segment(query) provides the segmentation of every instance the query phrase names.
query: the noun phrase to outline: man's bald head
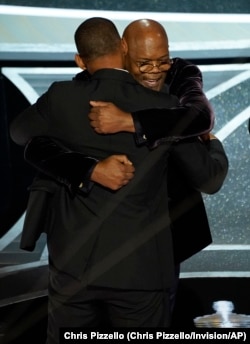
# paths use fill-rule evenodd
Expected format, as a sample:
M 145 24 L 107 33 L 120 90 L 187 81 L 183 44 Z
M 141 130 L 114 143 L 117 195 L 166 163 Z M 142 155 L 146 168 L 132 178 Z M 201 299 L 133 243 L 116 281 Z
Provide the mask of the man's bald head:
M 162 61 L 168 61 L 169 59 L 168 36 L 163 26 L 155 20 L 149 19 L 139 19 L 129 24 L 124 31 L 123 38 L 127 46 L 128 52 L 126 58 L 126 67 L 133 75 L 138 82 L 147 87 L 156 90 L 160 90 L 163 86 L 166 75 L 166 70 L 162 71 L 159 68 L 155 67 L 148 73 L 142 73 L 139 66 L 143 62 L 153 63 L 153 65 L 160 65 Z
M 163 26 L 158 22 L 154 20 L 150 19 L 141 19 L 134 21 L 128 25 L 125 29 L 123 33 L 123 37 L 127 43 L 130 49 L 137 44 L 143 44 L 144 40 L 157 39 L 163 39 L 168 45 L 168 37 L 166 32 Z

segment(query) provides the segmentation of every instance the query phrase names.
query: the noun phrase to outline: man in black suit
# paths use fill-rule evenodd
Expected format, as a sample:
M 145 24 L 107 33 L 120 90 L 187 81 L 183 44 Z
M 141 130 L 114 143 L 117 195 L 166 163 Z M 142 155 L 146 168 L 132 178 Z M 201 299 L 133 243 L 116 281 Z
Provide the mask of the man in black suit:
M 191 139 L 193 144 L 188 144 L 183 140 L 179 141 L 172 146 L 169 158 L 168 172 L 169 202 L 169 208 L 173 238 L 174 254 L 176 264 L 177 280 L 179 273 L 179 264 L 212 243 L 212 238 L 206 211 L 201 192 L 212 194 L 219 190 L 227 173 L 228 165 L 224 163 L 226 159 L 226 155 L 217 138 L 211 134 Z M 202 74 L 196 65 L 179 58 L 174 58 L 171 68 L 165 73 L 155 66 L 147 73 L 143 70 L 144 66 L 157 62 L 169 54 L 167 34 L 161 24 L 153 20 L 141 19 L 130 23 L 124 31 L 123 37 L 128 47 L 128 53 L 126 57 L 126 67 L 133 75 L 136 80 L 146 87 L 159 91 L 168 88 L 170 93 L 176 95 L 180 100 L 182 106 L 190 106 L 190 111 L 200 111 L 208 114 L 213 119 L 213 110 L 202 89 Z M 99 133 L 113 133 L 126 130 L 126 123 L 132 115 L 122 112 L 110 103 L 98 102 L 92 102 L 90 117 L 92 127 Z M 161 131 L 166 126 L 156 114 L 147 112 L 137 114 L 137 126 L 148 137 L 158 139 L 157 128 Z M 211 166 L 218 164 L 224 168 L 224 172 L 211 168 L 210 183 L 196 184 L 189 172 L 191 166 L 195 166 L 201 159 L 205 159 L 211 158 Z M 201 137 L 206 151 L 194 154 L 195 140 L 198 148 L 201 144 Z M 184 159 L 188 158 L 185 164 L 180 164 L 178 159 Z M 189 173 L 191 182 L 187 177 Z M 78 78 L 83 76 L 79 73 Z M 192 171 L 194 177 L 196 172 Z M 204 175 L 204 171 L 199 174 Z
M 113 154 L 124 154 L 130 159 L 124 164 L 134 165 L 135 173 L 132 179 L 133 170 L 127 171 L 129 183 L 118 191 L 114 192 L 96 183 L 88 196 L 81 192 L 82 184 L 72 195 L 59 179 L 57 183 L 51 178 L 41 175 L 36 178 L 31 187 L 31 194 L 23 231 L 22 246 L 28 249 L 32 249 L 41 232 L 46 231 L 49 256 L 49 280 L 48 343 L 58 343 L 59 327 L 80 327 L 97 326 L 103 310 L 108 317 L 109 325 L 125 327 L 169 326 L 169 290 L 173 282 L 174 269 L 171 234 L 169 223 L 166 175 L 170 143 L 163 144 L 152 150 L 145 146 L 138 147 L 130 133 L 99 135 L 90 127 L 88 117 L 90 100 L 112 101 L 126 112 L 136 112 L 146 109 L 177 107 L 178 102 L 176 97 L 146 89 L 138 84 L 126 71 L 120 70 L 124 64 L 123 58 L 126 51 L 126 45 L 121 40 L 113 23 L 103 18 L 91 18 L 78 27 L 75 35 L 78 52 L 75 59 L 81 68 L 87 67 L 92 75 L 91 80 L 81 80 L 53 83 L 47 92 L 39 98 L 37 102 L 21 114 L 11 124 L 11 138 L 21 145 L 33 136 L 47 135 L 81 155 L 90 155 L 99 161 L 107 158 Z M 171 134 L 180 136 L 184 129 L 173 126 Z M 163 64 L 166 71 L 171 66 L 170 60 L 166 59 Z

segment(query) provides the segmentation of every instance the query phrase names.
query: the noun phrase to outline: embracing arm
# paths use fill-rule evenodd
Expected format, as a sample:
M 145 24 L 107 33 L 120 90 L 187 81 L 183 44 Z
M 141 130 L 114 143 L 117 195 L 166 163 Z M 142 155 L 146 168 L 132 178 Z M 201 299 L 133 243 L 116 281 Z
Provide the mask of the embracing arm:
M 78 152 L 74 152 L 63 145 L 61 141 L 53 139 L 56 129 L 49 120 L 49 106 L 48 95 L 47 92 L 39 98 L 35 104 L 29 107 L 14 119 L 10 126 L 10 134 L 11 138 L 16 144 L 25 146 L 25 160 L 30 164 L 41 172 L 50 177 L 67 186 L 71 193 L 75 193 L 76 191 L 89 192 L 94 182 L 112 190 L 117 190 L 128 183 L 133 178 L 134 170 L 134 166 L 125 155 L 112 155 L 100 161 L 94 157 L 88 156 Z
M 57 141 L 49 138 L 50 137 L 41 137 L 37 136 L 30 140 L 25 147 L 24 154 L 25 160 L 36 168 L 36 169 L 50 177 L 67 186 L 72 193 L 75 193 L 77 189 L 81 186 L 82 191 L 88 191 L 91 186 L 89 179 L 90 175 L 98 161 L 81 153 L 73 152 Z
M 100 161 L 92 157 L 87 156 L 79 152 L 75 152 L 69 149 L 57 140 L 47 137 L 35 137 L 29 141 L 25 148 L 24 157 L 27 162 L 41 172 L 67 187 L 72 195 L 79 191 L 85 193 L 89 193 L 94 183 L 97 183 L 114 191 L 119 189 L 130 181 L 134 175 L 134 166 L 125 155 L 112 155 L 107 158 Z
M 172 147 L 171 155 L 175 162 L 175 166 L 180 170 L 185 171 L 184 174 L 189 185 L 201 192 L 209 194 L 215 193 L 221 188 L 228 173 L 228 159 L 222 143 L 212 134 L 208 134 L 205 140 L 203 141 L 198 138 L 191 138 L 183 140 L 173 144 Z
M 162 142 L 171 140 L 176 141 L 184 138 L 201 135 L 200 134 L 210 132 L 214 124 L 214 114 L 211 106 L 203 91 L 202 74 L 197 66 L 177 57 L 167 75 L 166 82 L 169 88 L 169 93 L 178 97 L 180 105 L 175 107 L 160 109 L 150 109 L 138 111 L 131 114 L 118 109 L 115 105 L 109 102 L 91 102 L 92 107 L 89 116 L 91 125 L 95 131 L 102 134 L 113 133 L 124 131 L 135 133 L 135 137 L 138 144 L 147 144 L 151 149 Z

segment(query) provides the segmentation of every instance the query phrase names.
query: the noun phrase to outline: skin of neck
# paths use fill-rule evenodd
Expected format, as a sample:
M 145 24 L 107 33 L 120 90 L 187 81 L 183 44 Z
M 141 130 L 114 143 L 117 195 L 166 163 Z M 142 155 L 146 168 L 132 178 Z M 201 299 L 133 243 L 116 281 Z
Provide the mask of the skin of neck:
M 112 68 L 112 69 L 116 68 L 123 69 L 124 67 L 124 60 L 120 54 L 110 54 L 112 55 L 108 55 L 102 56 L 96 59 L 85 64 L 87 69 L 88 70 L 90 74 L 92 74 L 98 70 L 108 68 Z

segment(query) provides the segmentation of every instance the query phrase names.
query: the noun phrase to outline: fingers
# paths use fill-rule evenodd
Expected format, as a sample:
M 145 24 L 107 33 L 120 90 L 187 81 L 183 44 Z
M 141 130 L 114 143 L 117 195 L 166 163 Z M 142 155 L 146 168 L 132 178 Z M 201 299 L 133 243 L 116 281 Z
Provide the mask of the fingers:
M 98 162 L 93 171 L 91 175 L 91 180 L 108 188 L 112 190 L 118 190 L 122 187 L 128 184 L 130 180 L 134 177 L 134 173 L 135 169 L 131 161 L 127 157 L 126 155 L 113 155 L 103 160 Z
M 119 132 L 124 131 L 133 133 L 135 132 L 134 123 L 133 119 L 130 113 L 125 112 L 117 107 L 117 106 L 110 102 L 96 101 L 90 101 L 90 105 L 92 105 L 89 112 L 90 126 L 99 134 L 110 134 Z
M 119 161 L 124 164 L 131 165 L 132 165 L 134 164 L 130 161 L 126 155 L 114 155 L 115 158 Z
M 98 118 L 98 115 L 100 115 L 99 107 L 97 108 L 91 108 L 89 113 L 88 116 L 90 120 L 94 120 Z
M 101 107 L 108 106 L 109 102 L 99 101 L 90 101 L 90 105 L 93 107 Z
M 105 132 L 103 128 L 102 117 L 102 109 L 104 108 L 98 105 L 93 105 L 95 106 L 92 106 L 88 115 L 90 122 L 90 126 L 99 134 L 104 134 Z M 89 102 L 92 103 L 104 103 L 106 102 L 101 102 L 97 101 L 99 102 Z
M 215 139 L 217 139 L 217 137 L 213 134 L 210 132 L 209 133 L 200 135 L 200 139 L 205 142 L 208 141 Z
M 117 177 L 117 183 L 119 179 L 119 187 L 117 189 L 128 184 L 133 178 L 134 176 L 135 169 L 132 162 L 128 159 L 126 155 L 114 155 L 109 158 L 116 159 L 120 164 L 119 171 L 120 169 L 119 178 Z

